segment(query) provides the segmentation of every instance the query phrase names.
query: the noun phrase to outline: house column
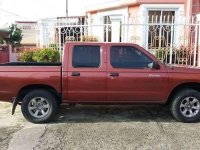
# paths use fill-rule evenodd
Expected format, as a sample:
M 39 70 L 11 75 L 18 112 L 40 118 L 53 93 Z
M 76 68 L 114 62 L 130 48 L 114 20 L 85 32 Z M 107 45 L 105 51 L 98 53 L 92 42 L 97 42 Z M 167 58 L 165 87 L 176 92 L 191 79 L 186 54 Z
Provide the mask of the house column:
M 45 44 L 45 33 L 46 35 L 45 30 L 45 24 L 43 20 L 41 20 L 38 22 L 38 27 L 39 33 L 38 37 L 39 35 L 39 41 L 38 46 L 41 48 L 43 48 Z
M 121 18 L 118 17 L 120 16 L 110 16 L 112 27 L 111 42 L 120 42 L 120 30 L 121 22 Z
M 198 34 L 197 41 L 198 39 L 197 44 L 196 47 L 197 45 L 197 51 L 198 55 L 197 58 L 198 56 L 197 61 L 197 66 L 200 67 L 200 14 L 198 14 L 197 16 L 197 20 L 198 26 L 197 24 L 198 31 L 197 29 L 198 32 Z

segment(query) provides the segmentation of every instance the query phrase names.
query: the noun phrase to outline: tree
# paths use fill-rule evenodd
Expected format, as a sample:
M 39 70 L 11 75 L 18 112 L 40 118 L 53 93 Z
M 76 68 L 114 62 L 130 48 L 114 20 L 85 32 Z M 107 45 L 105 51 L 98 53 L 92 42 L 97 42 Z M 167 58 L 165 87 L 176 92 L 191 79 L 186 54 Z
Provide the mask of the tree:
M 16 24 L 11 24 L 13 25 L 9 26 L 9 37 L 8 42 L 13 46 L 19 46 L 22 39 L 23 34 L 22 36 L 22 30 L 19 28 L 18 28 Z

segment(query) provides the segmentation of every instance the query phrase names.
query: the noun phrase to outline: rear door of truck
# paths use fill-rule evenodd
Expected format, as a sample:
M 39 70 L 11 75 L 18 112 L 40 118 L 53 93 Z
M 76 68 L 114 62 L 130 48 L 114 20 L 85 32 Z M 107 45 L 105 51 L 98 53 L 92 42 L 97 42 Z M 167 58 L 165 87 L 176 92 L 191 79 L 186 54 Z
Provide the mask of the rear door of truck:
M 89 43 L 71 43 L 68 48 L 68 69 L 67 73 L 68 81 L 62 84 L 68 83 L 68 87 L 67 98 L 69 102 L 93 102 L 106 101 L 106 54 L 105 44 Z

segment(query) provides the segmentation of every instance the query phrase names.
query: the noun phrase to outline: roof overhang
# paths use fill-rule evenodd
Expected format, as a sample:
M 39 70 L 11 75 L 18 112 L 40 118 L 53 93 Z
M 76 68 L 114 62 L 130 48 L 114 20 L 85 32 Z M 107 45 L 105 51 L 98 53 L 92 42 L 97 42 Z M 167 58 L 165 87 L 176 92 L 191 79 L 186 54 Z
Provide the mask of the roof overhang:
M 117 1 L 113 1 L 105 3 L 100 4 L 87 7 L 86 6 L 86 11 L 87 13 L 91 13 L 99 11 L 103 11 L 113 9 L 121 8 L 129 6 L 134 6 L 142 4 L 184 4 L 185 2 L 185 0 L 169 0 L 165 1 L 157 0 L 119 0 Z

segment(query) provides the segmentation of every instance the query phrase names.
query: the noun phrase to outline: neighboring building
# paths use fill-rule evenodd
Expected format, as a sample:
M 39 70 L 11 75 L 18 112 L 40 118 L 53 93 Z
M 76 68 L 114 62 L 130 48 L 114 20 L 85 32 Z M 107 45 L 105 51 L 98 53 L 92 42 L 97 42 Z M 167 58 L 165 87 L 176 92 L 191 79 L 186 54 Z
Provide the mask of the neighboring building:
M 18 57 L 19 53 L 17 53 L 21 50 L 24 50 L 33 49 L 37 47 L 36 43 L 37 39 L 37 32 L 36 28 L 37 26 L 37 22 L 33 21 L 16 21 L 14 22 L 18 25 L 16 26 L 22 30 L 22 35 L 23 35 L 21 43 L 21 46 L 17 47 L 14 47 L 10 46 L 9 55 L 9 61 L 12 62 L 16 62 L 18 61 Z
M 21 28 L 23 37 L 22 36 L 21 47 L 20 49 L 31 49 L 36 47 L 37 39 L 37 32 L 36 28 L 37 26 L 37 22 L 33 21 L 16 21 L 17 26 L 20 28 Z

